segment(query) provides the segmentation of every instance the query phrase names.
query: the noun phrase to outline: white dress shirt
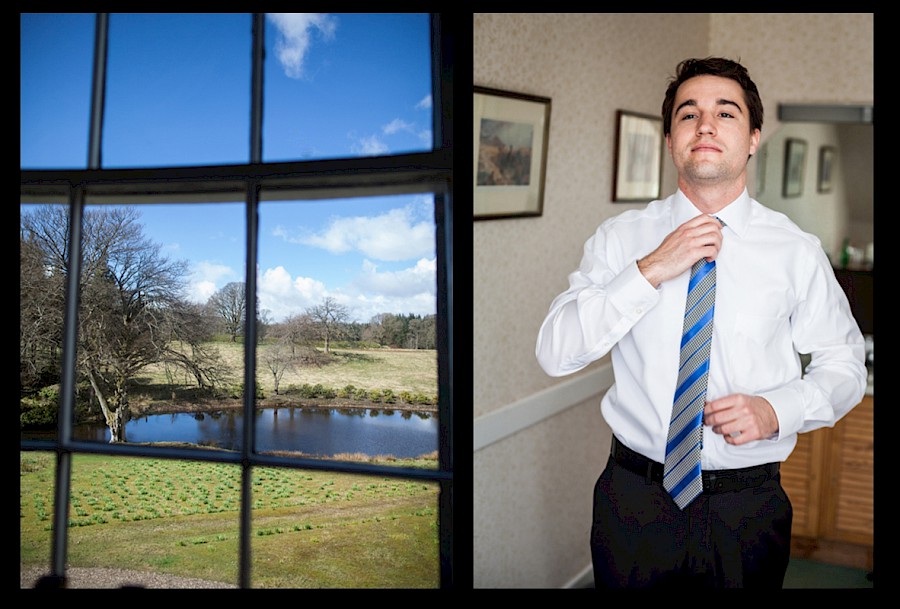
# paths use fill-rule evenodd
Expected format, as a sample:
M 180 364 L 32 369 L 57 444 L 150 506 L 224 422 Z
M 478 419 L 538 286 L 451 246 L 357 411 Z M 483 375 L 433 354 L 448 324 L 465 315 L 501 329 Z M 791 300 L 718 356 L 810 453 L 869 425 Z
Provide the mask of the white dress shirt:
M 717 260 L 717 284 L 707 401 L 738 393 L 762 396 L 774 407 L 780 430 L 774 437 L 737 446 L 727 444 L 722 436 L 704 428 L 702 469 L 730 469 L 786 460 L 795 446 L 797 433 L 833 425 L 863 398 L 867 381 L 863 338 L 818 238 L 799 229 L 791 220 L 750 198 L 747 191 L 715 215 L 723 221 L 723 242 Z M 554 300 L 537 338 L 536 356 L 543 369 L 552 377 L 574 373 L 610 352 L 616 381 L 602 399 L 601 413 L 617 437 L 629 447 L 658 462 L 663 462 L 679 361 L 679 349 L 689 271 L 654 288 L 639 271 L 636 261 L 650 253 L 679 225 L 701 213 L 680 190 L 668 198 L 651 202 L 641 210 L 629 210 L 604 222 L 586 242 L 579 269 L 569 276 L 569 288 Z M 812 355 L 804 375 L 798 353 Z

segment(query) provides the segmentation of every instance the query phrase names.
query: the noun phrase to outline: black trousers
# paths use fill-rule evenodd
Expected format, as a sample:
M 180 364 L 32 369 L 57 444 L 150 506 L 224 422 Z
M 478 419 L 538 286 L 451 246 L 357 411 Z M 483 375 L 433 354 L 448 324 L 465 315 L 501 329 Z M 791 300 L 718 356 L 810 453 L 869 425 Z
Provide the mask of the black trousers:
M 652 481 L 623 467 L 611 457 L 595 486 L 591 547 L 596 588 L 744 588 L 781 589 L 789 560 L 792 513 L 791 504 L 781 485 L 779 474 L 755 487 L 720 493 L 704 492 L 682 511 L 675 504 L 660 482 Z

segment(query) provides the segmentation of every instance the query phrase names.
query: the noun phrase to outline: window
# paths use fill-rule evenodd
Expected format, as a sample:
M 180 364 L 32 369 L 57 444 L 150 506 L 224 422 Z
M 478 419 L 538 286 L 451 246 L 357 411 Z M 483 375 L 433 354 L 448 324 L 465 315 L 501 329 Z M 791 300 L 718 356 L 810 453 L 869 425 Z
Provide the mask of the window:
M 431 506 L 389 514 L 382 523 L 373 511 L 345 523 L 378 521 L 370 564 L 390 562 L 388 542 L 416 543 L 407 526 L 390 529 L 388 520 L 416 512 L 430 517 L 433 558 L 411 557 L 435 565 L 434 585 L 453 586 L 452 322 L 450 99 L 449 83 L 452 36 L 442 15 L 294 15 L 22 15 L 21 211 L 24 223 L 39 213 L 55 214 L 57 266 L 31 254 L 35 233 L 21 228 L 22 265 L 32 264 L 21 298 L 48 297 L 28 310 L 57 306 L 50 343 L 21 341 L 20 360 L 40 351 L 44 362 L 59 361 L 57 426 L 47 436 L 22 435 L 22 471 L 43 469 L 53 497 L 22 495 L 22 505 L 39 511 L 51 562 L 44 585 L 61 585 L 92 521 L 119 521 L 122 538 L 108 547 L 112 557 L 146 533 L 140 523 L 163 515 L 188 516 L 197 508 L 231 514 L 215 529 L 180 540 L 166 524 L 158 529 L 168 544 L 196 545 L 199 554 L 232 555 L 228 569 L 208 568 L 241 587 L 386 586 L 390 573 L 354 573 L 349 580 L 311 579 L 330 567 L 318 561 L 332 550 L 283 555 L 266 538 L 309 530 L 308 543 L 338 548 L 346 538 L 298 507 L 304 518 L 282 521 L 264 510 L 284 505 L 336 501 L 364 493 L 424 496 Z M 381 312 L 369 285 L 384 286 L 400 278 L 413 279 L 393 295 L 417 321 L 433 313 L 435 349 L 435 462 L 431 468 L 347 458 L 342 450 L 325 456 L 287 453 L 259 443 L 262 428 L 288 429 L 297 412 L 276 410 L 277 423 L 260 417 L 259 394 L 280 372 L 265 337 L 266 322 L 328 302 L 343 304 L 359 327 Z M 229 447 L 202 443 L 122 441 L 75 433 L 75 412 L 87 398 L 97 408 L 121 398 L 100 375 L 121 366 L 126 386 L 151 373 L 141 357 L 150 349 L 179 344 L 156 363 L 155 374 L 193 378 L 200 387 L 219 370 L 220 359 L 191 359 L 203 344 L 184 337 L 202 327 L 200 302 L 233 284 L 244 301 L 235 331 L 237 379 L 231 385 L 238 414 L 195 413 L 205 429 L 231 429 L 235 434 Z M 319 272 L 346 273 L 347 260 L 304 253 L 290 268 L 276 252 L 291 240 L 334 253 L 347 245 L 347 234 L 369 256 L 357 262 L 356 281 L 316 287 Z M 134 283 L 133 264 L 167 277 L 178 257 L 165 248 L 176 243 L 197 249 L 196 259 L 182 291 L 195 297 L 170 308 L 168 283 Z M 92 248 L 107 222 L 139 227 L 156 237 L 144 250 Z M 384 83 L 384 91 L 365 81 L 338 100 L 333 83 L 353 78 L 353 65 Z M 132 494 L 120 505 L 72 482 L 84 479 Z M 119 297 L 119 318 L 145 320 L 141 332 L 120 328 L 101 306 Z M 388 36 L 379 58 L 366 19 L 410 36 Z M 342 59 L 335 38 L 343 26 L 365 55 Z M 193 484 L 180 488 L 166 472 L 191 469 Z M 110 360 L 113 341 L 135 348 Z M 412 73 L 420 80 L 402 86 L 396 75 Z M 107 418 L 108 433 L 130 421 Z M 385 91 L 401 98 L 392 114 Z M 398 226 L 405 230 L 403 242 L 389 242 Z M 386 421 L 384 406 L 366 414 Z M 90 72 L 85 83 L 85 50 L 89 48 Z M 303 78 L 305 68 L 329 76 Z M 29 321 L 48 323 L 40 311 Z M 137 311 L 124 294 L 143 303 Z M 172 557 L 153 557 L 161 567 Z

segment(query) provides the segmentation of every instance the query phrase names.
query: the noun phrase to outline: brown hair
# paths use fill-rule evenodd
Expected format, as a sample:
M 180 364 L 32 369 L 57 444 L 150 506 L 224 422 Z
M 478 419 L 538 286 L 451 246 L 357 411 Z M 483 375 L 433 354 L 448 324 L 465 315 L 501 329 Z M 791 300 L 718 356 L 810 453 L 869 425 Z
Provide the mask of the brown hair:
M 676 70 L 676 76 L 670 80 L 662 106 L 662 112 L 664 135 L 670 135 L 672 115 L 676 92 L 681 84 L 693 77 L 703 75 L 710 75 L 728 78 L 736 81 L 742 88 L 744 92 L 744 100 L 748 108 L 751 132 L 757 129 L 761 130 L 763 121 L 763 106 L 756 85 L 751 79 L 746 68 L 737 62 L 723 58 L 713 57 L 708 57 L 703 59 L 686 59 L 679 63 Z

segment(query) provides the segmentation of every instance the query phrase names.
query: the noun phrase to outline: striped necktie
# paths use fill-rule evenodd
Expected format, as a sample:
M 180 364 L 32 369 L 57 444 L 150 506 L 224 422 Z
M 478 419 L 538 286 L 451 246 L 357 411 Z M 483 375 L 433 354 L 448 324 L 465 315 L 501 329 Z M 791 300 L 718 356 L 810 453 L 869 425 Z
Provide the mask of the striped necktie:
M 702 259 L 692 267 L 685 312 L 678 378 L 668 436 L 664 468 L 664 486 L 680 509 L 684 509 L 702 490 L 700 456 L 702 444 L 702 423 L 708 377 L 710 347 L 712 334 L 716 281 L 716 264 Z

